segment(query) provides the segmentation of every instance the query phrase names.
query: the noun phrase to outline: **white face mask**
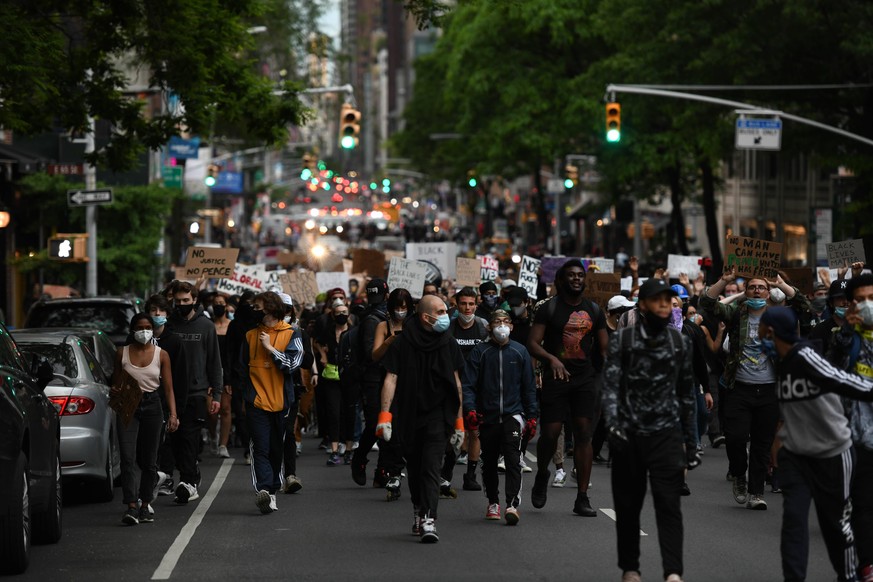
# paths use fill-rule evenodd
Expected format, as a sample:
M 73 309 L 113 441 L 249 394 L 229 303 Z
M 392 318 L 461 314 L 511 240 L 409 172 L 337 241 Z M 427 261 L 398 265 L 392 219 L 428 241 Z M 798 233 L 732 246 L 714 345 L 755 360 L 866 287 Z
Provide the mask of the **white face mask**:
M 499 325 L 493 329 L 493 334 L 496 340 L 501 343 L 505 343 L 509 338 L 510 330 L 509 326 L 505 325 Z
M 873 326 L 873 301 L 869 300 L 861 302 L 857 304 L 857 309 L 858 313 L 861 318 L 864 325 L 869 326 Z
M 137 342 L 141 344 L 145 344 L 152 340 L 153 334 L 153 330 L 149 329 L 144 330 L 138 330 L 134 332 L 134 338 Z
M 516 306 L 512 307 L 512 311 L 515 316 L 518 317 L 522 316 L 524 314 L 526 307 L 525 305 L 518 305 L 520 306 Z
M 404 320 L 407 316 L 408 311 L 404 310 L 395 310 L 393 313 L 396 320 L 400 321 Z
M 283 317 L 283 321 L 286 323 L 290 323 L 292 318 L 291 318 L 290 314 L 289 316 L 285 316 Z
M 465 323 L 469 323 L 472 322 L 475 317 L 475 313 L 467 315 L 464 314 L 459 312 L 458 316 L 461 321 Z

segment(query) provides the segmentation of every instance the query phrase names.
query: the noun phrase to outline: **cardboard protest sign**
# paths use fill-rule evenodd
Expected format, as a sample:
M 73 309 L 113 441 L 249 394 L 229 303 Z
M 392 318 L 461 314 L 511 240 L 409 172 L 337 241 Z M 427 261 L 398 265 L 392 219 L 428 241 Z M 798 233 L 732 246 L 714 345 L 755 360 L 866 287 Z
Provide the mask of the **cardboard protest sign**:
M 233 248 L 189 247 L 184 267 L 184 276 L 179 278 L 186 280 L 196 280 L 201 277 L 210 278 L 228 278 L 232 277 L 235 266 L 239 253 L 239 249 Z
M 700 261 L 703 258 L 699 256 L 687 256 L 668 254 L 667 269 L 671 278 L 677 278 L 682 273 L 686 274 L 692 281 L 697 277 L 700 272 Z
M 584 295 L 596 303 L 606 312 L 608 301 L 613 297 L 620 294 L 621 290 L 621 275 L 618 273 L 595 273 L 587 274 L 585 281 L 585 288 Z
M 315 273 L 308 271 L 295 271 L 282 275 L 280 279 L 284 292 L 289 294 L 293 299 L 304 305 L 314 305 L 319 291 Z
M 863 239 L 854 239 L 845 241 L 831 243 L 827 243 L 828 263 L 829 268 L 838 269 L 846 263 L 850 266 L 853 262 L 861 262 L 866 263 L 866 256 Z
M 499 264 L 496 258 L 485 256 L 481 256 L 481 274 L 480 272 L 481 281 L 493 281 L 498 277 L 499 269 Z
M 413 298 L 417 299 L 422 297 L 425 282 L 428 268 L 424 263 L 412 260 L 395 257 L 390 262 L 387 282 L 390 289 L 404 288 L 408 290 Z
M 456 276 L 455 281 L 458 286 L 469 286 L 477 289 L 481 281 L 481 263 L 480 259 L 473 258 L 457 257 L 456 262 Z
M 191 282 L 192 283 L 196 282 L 196 278 L 189 278 L 187 274 L 187 270 L 183 267 L 176 267 L 174 270 L 174 278 L 175 280 Z M 44 284 L 43 288 L 47 287 Z
M 534 298 L 537 294 L 537 289 L 539 278 L 537 272 L 540 267 L 541 261 L 538 259 L 523 255 L 518 277 L 518 285 L 526 290 L 529 297 Z
M 351 272 L 356 273 L 361 273 L 365 272 L 372 278 L 384 278 L 385 274 L 385 256 L 382 251 L 358 248 L 353 250 Z
M 406 259 L 413 260 L 426 260 L 436 265 L 444 279 L 449 278 L 456 279 L 456 274 L 455 269 L 456 265 L 455 260 L 458 254 L 456 242 L 441 242 L 439 243 L 406 243 Z
M 746 278 L 759 277 L 774 278 L 781 264 L 782 250 L 782 244 L 770 241 L 737 236 L 728 236 L 726 246 L 726 267 L 736 267 L 738 275 Z
M 587 258 L 556 256 L 545 256 L 541 261 L 542 274 L 541 281 L 545 283 L 550 284 L 554 282 L 556 273 L 567 261 L 574 260 L 581 261 L 584 269 L 587 272 L 592 265 L 596 265 L 599 269 L 595 272 L 610 274 L 614 271 L 614 260 L 601 258 Z
M 348 277 L 344 271 L 337 272 L 321 272 L 315 273 L 315 275 L 317 286 L 319 292 L 326 292 L 335 288 L 342 288 L 347 294 L 349 293 L 348 284 Z
M 219 280 L 216 290 L 221 293 L 232 295 L 237 295 L 249 290 L 259 293 L 267 291 L 270 286 L 282 286 L 279 277 L 287 272 L 284 270 L 266 271 L 261 265 L 244 265 L 237 263 L 231 278 Z
M 808 267 L 802 268 L 786 268 L 781 270 L 789 280 L 791 285 L 797 288 L 802 294 L 811 295 L 813 292 L 813 285 L 815 281 L 815 274 L 812 268 Z
M 293 252 L 282 250 L 276 257 L 276 262 L 280 265 L 287 267 L 298 265 L 303 265 L 307 264 L 309 257 L 305 253 Z

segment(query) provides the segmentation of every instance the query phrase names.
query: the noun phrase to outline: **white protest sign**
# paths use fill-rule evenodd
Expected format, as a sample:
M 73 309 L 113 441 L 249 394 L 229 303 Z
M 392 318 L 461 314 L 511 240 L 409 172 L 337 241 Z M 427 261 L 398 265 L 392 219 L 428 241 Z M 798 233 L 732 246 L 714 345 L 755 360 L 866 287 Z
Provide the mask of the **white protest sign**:
M 524 255 L 522 259 L 521 265 L 519 270 L 518 285 L 527 291 L 529 298 L 535 298 L 537 293 L 538 279 L 537 272 L 540 266 L 541 260 Z
M 216 287 L 217 292 L 233 295 L 237 295 L 247 290 L 253 291 L 257 293 L 267 291 L 269 287 L 273 286 L 282 287 L 280 277 L 286 273 L 286 270 L 281 270 L 267 271 L 259 265 L 245 265 L 237 263 L 232 277 L 228 279 L 221 279 Z
M 425 264 L 414 260 L 405 259 L 397 257 L 392 257 L 390 263 L 387 283 L 390 289 L 404 288 L 409 291 L 412 297 L 417 299 L 422 297 L 425 282 L 428 268 Z
M 456 276 L 456 270 L 457 245 L 453 242 L 443 242 L 439 243 L 406 243 L 406 259 L 411 260 L 424 260 L 433 263 L 440 271 L 443 278 L 450 278 L 454 279 Z
M 456 277 L 455 281 L 456 285 L 463 286 L 478 287 L 481 282 L 481 261 L 477 259 L 461 257 L 457 257 L 456 262 Z
M 315 273 L 317 287 L 319 292 L 326 292 L 332 289 L 339 288 L 343 289 L 347 295 L 349 293 L 348 284 L 349 279 L 347 275 L 344 271 L 339 272 L 319 272 Z
M 497 259 L 487 256 L 481 256 L 481 278 L 483 282 L 495 280 L 498 276 L 499 264 Z
M 685 256 L 668 254 L 667 270 L 672 278 L 678 278 L 680 273 L 685 273 L 692 281 L 696 278 L 700 272 L 700 260 L 703 258 L 699 256 Z
M 610 274 L 614 273 L 614 269 L 615 263 L 614 259 L 600 258 L 591 259 L 595 265 L 599 268 L 599 272 L 603 274 Z
M 631 276 L 621 278 L 621 291 L 632 291 L 632 285 L 633 277 Z
M 828 264 L 829 268 L 836 269 L 857 262 L 866 263 L 866 256 L 862 238 L 849 240 L 831 243 L 827 243 Z

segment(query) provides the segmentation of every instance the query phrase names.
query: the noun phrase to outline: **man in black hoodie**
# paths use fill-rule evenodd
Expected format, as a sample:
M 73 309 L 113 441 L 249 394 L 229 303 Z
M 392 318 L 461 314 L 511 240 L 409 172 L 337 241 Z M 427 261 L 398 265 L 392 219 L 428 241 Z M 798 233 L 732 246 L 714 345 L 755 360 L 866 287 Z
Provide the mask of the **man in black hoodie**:
M 197 288 L 186 282 L 180 282 L 173 291 L 174 309 L 170 322 L 172 331 L 183 341 L 188 362 L 188 395 L 185 408 L 180 413 L 180 427 L 172 436 L 175 459 L 180 472 L 180 481 L 176 488 L 175 502 L 183 504 L 199 498 L 198 488 L 200 480 L 197 458 L 201 429 L 208 415 L 217 413 L 220 407 L 221 394 L 223 390 L 223 377 L 218 340 L 214 323 L 206 316 L 202 307 L 196 306 Z M 211 392 L 213 398 L 211 410 L 207 410 L 207 395 Z
M 252 464 L 249 454 L 249 437 L 246 425 L 245 410 L 242 394 L 243 381 L 249 371 L 242 368 L 240 354 L 243 346 L 246 342 L 245 337 L 248 331 L 257 327 L 260 322 L 252 307 L 252 302 L 256 293 L 252 291 L 248 290 L 242 293 L 234 318 L 228 326 L 226 337 L 226 360 L 231 368 L 228 372 L 232 395 L 231 408 L 236 428 L 236 434 L 243 446 L 246 465 Z
M 403 333 L 391 345 L 381 361 L 387 372 L 382 388 L 381 407 L 377 427 L 377 435 L 390 442 L 393 432 L 402 449 L 407 463 L 410 493 L 414 509 L 413 534 L 418 534 L 422 543 L 436 543 L 439 539 L 435 524 L 438 506 L 441 462 L 448 442 L 458 451 L 464 438 L 461 402 L 462 387 L 459 372 L 464 367 L 464 359 L 454 339 L 444 332 L 448 330 L 450 322 L 445 303 L 438 296 L 424 296 L 419 303 L 415 317 L 405 324 Z M 396 416 L 396 432 L 391 426 Z

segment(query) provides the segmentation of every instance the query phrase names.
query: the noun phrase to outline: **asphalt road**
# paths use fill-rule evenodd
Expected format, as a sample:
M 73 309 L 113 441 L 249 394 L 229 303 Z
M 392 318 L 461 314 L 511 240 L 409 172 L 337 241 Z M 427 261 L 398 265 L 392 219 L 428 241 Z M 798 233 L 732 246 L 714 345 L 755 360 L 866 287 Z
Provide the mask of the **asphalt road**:
M 387 503 L 383 490 L 353 484 L 348 466 L 328 467 L 315 439 L 306 439 L 297 472 L 305 488 L 295 495 L 279 495 L 279 512 L 262 516 L 255 506 L 249 467 L 242 463 L 242 449 L 230 449 L 235 459 L 221 460 L 206 453 L 202 466 L 201 500 L 177 507 L 168 496 L 156 500 L 156 522 L 131 527 L 122 525 L 121 491 L 117 489 L 114 503 L 91 503 L 82 487 L 69 486 L 66 491 L 63 538 L 58 545 L 34 547 L 30 569 L 22 578 L 36 580 L 392 580 L 621 580 L 616 563 L 614 521 L 608 516 L 612 503 L 608 467 L 595 465 L 590 493 L 593 507 L 601 509 L 595 519 L 573 515 L 574 488 L 549 488 L 548 504 L 538 511 L 528 503 L 532 474 L 525 474 L 520 525 L 513 527 L 484 519 L 486 500 L 482 493 L 460 491 L 459 499 L 440 501 L 439 544 L 425 546 L 410 534 L 412 510 L 405 484 L 401 500 Z M 734 502 L 725 476 L 727 463 L 724 450 L 706 449 L 703 465 L 689 475 L 692 496 L 683 498 L 685 533 L 685 580 L 768 582 L 781 580 L 779 549 L 781 498 L 768 492 L 769 511 L 749 511 Z M 642 516 L 642 567 L 644 580 L 662 580 L 654 513 L 648 497 Z M 834 579 L 813 513 L 809 581 Z M 462 467 L 457 469 L 454 482 L 459 490 Z

